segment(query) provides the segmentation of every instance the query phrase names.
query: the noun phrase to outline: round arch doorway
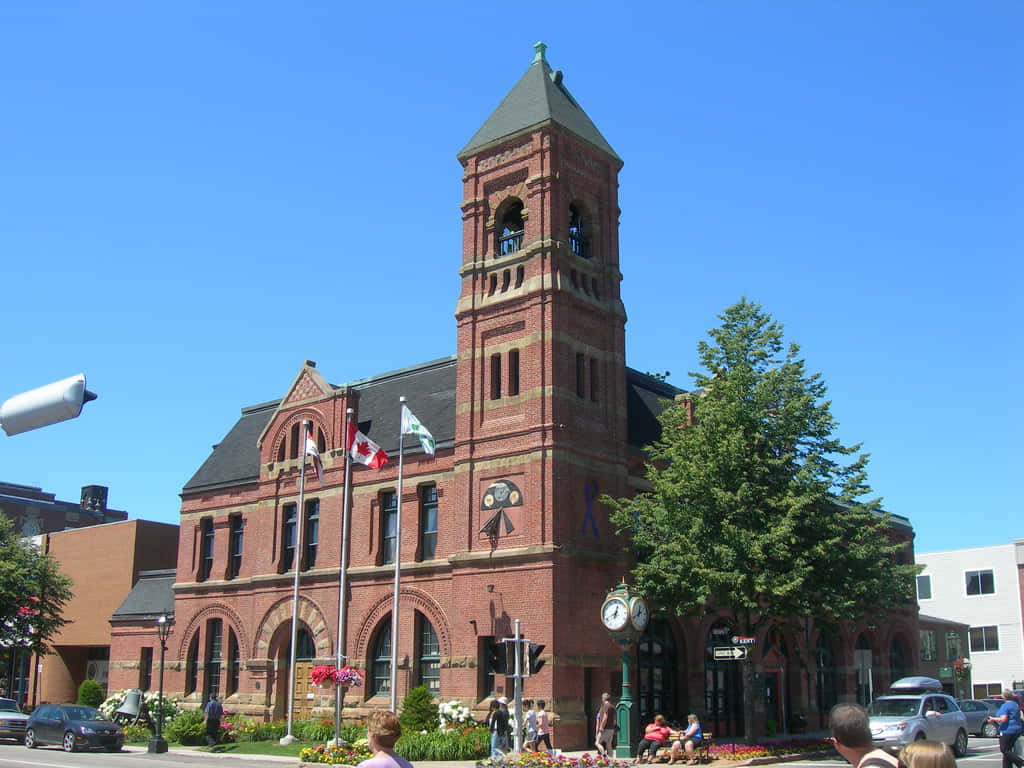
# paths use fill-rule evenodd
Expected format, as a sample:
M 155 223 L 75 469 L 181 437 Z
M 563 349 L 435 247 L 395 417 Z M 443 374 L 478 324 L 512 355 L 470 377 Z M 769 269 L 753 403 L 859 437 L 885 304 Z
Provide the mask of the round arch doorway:
M 293 704 L 293 719 L 306 719 L 312 716 L 313 700 L 314 687 L 311 679 L 311 673 L 316 653 L 316 646 L 308 627 L 302 624 L 297 628 L 296 646 L 295 682 Z M 275 676 L 274 717 L 280 719 L 288 716 L 289 670 L 291 653 L 290 636 L 290 624 L 285 624 L 277 631 L 282 638 L 275 656 Z

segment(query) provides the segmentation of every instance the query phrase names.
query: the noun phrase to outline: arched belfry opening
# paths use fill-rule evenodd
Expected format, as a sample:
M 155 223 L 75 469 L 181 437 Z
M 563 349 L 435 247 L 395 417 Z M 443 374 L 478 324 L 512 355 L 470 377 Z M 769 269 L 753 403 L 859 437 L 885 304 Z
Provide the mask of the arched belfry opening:
M 496 246 L 496 253 L 500 256 L 509 255 L 516 252 L 522 248 L 525 227 L 524 223 L 522 202 L 517 200 L 508 205 L 503 212 L 500 225 L 497 229 L 498 239 Z

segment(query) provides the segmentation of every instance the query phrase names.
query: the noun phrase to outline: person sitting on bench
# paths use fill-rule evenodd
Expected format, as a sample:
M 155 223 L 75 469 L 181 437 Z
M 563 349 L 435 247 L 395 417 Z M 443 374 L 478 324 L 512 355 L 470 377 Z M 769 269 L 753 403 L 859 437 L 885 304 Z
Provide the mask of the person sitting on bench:
M 659 748 L 665 745 L 671 730 L 667 724 L 663 715 L 657 714 L 653 722 L 646 726 L 643 739 L 638 744 L 636 757 L 633 763 L 649 762 L 654 758 Z M 647 760 L 641 760 L 645 752 L 647 752 Z
M 697 765 L 699 761 L 696 756 L 695 749 L 703 744 L 703 735 L 699 720 L 696 714 L 690 713 L 688 717 L 688 726 L 682 735 L 672 745 L 668 764 L 682 762 L 682 754 L 685 750 L 687 765 Z

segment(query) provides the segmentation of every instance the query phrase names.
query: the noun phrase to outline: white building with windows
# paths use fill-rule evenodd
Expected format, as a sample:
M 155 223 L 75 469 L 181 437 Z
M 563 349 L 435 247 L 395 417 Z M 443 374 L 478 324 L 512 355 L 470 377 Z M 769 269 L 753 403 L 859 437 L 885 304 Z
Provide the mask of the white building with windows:
M 972 668 L 973 694 L 975 698 L 1000 694 L 1004 688 L 1024 689 L 1024 604 L 1022 600 L 1022 575 L 1024 571 L 1024 538 L 1008 544 L 929 553 L 916 553 L 916 562 L 925 568 L 917 578 L 918 603 L 922 613 L 966 623 L 969 627 L 969 648 L 963 653 L 970 658 Z

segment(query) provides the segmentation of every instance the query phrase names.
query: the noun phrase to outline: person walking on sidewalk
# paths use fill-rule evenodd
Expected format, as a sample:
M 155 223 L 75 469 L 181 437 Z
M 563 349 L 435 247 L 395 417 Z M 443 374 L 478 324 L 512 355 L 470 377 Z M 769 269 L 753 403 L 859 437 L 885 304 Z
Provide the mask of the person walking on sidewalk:
M 1015 700 L 1012 690 L 1006 689 L 1002 694 L 1004 701 L 997 711 L 996 715 L 986 718 L 986 722 L 993 722 L 998 724 L 999 734 L 999 747 L 1002 754 L 1002 768 L 1021 768 L 1024 764 L 1024 759 L 1015 753 L 1015 743 L 1021 735 L 1022 731 L 1021 710 Z
M 223 707 L 217 699 L 217 695 L 211 695 L 204 709 L 204 713 L 205 735 L 207 746 L 215 746 L 219 741 L 220 733 L 220 721 L 223 714 Z

